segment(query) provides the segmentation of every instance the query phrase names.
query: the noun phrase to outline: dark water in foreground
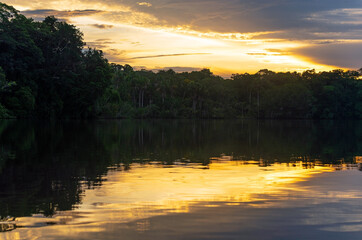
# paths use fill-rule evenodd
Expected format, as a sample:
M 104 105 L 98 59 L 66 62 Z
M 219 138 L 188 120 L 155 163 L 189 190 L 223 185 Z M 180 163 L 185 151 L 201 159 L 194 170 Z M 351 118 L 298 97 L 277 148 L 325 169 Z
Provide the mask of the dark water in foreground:
M 192 239 L 362 239 L 362 171 L 362 122 L 308 121 L 233 121 L 229 120 L 197 121 L 125 121 L 83 121 L 60 122 L 0 121 L 0 239 Z

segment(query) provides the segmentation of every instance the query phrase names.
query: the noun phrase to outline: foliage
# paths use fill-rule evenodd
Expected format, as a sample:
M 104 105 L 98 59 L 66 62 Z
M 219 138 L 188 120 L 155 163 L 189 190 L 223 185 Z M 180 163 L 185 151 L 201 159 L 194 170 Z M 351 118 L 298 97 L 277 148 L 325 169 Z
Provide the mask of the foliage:
M 157 118 L 324 118 L 332 119 L 353 118 L 360 118 L 362 114 L 362 86 L 358 79 L 359 73 L 355 71 L 348 71 L 336 70 L 329 72 L 316 73 L 315 71 L 278 73 L 267 70 L 262 70 L 255 74 L 234 74 L 231 79 L 225 79 L 214 75 L 207 69 L 192 72 L 176 73 L 172 70 L 155 72 L 145 70 L 135 71 L 132 67 L 112 64 L 113 74 L 112 81 L 105 95 L 101 108 L 101 112 L 104 117 Z
M 22 15 L 15 9 L 0 2 L 0 66 L 4 71 L 0 70 L 0 103 L 18 117 L 54 117 L 61 118 L 86 117 L 95 116 L 95 104 L 102 96 L 107 87 L 111 77 L 110 67 L 102 52 L 94 49 L 84 49 L 83 35 L 75 26 L 59 21 L 53 17 L 47 17 L 41 22 L 36 22 Z M 2 90 L 6 88 L 6 92 Z

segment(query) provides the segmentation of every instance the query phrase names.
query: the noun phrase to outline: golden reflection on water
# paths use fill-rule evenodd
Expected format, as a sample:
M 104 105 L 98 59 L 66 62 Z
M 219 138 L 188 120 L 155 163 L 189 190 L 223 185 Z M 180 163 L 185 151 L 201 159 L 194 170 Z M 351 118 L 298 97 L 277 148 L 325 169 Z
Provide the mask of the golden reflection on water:
M 237 205 L 241 203 L 248 203 L 254 207 L 261 207 L 259 201 L 263 201 L 264 206 L 272 203 L 268 202 L 269 198 L 285 199 L 291 197 L 290 191 L 296 192 L 307 191 L 306 189 L 296 187 L 293 183 L 304 181 L 317 174 L 335 171 L 335 167 L 323 166 L 315 166 L 311 168 L 307 168 L 301 163 L 291 165 L 285 164 L 276 164 L 266 167 L 260 167 L 257 162 L 229 161 L 223 157 L 215 160 L 207 167 L 197 164 L 193 164 L 166 166 L 155 163 L 147 165 L 133 164 L 129 171 L 110 170 L 105 178 L 106 179 L 100 187 L 85 190 L 82 199 L 82 203 L 73 210 L 60 212 L 50 219 L 40 215 L 18 218 L 15 222 L 18 228 L 14 231 L 3 233 L 0 237 L 4 239 L 49 239 L 53 237 L 65 235 L 76 238 L 78 234 L 85 232 L 103 232 L 102 223 L 126 223 L 138 220 L 136 227 L 138 231 L 146 231 L 149 226 L 147 218 L 172 213 L 184 213 L 192 211 L 193 207 L 199 205 L 210 207 L 217 207 L 219 202 L 229 205 Z

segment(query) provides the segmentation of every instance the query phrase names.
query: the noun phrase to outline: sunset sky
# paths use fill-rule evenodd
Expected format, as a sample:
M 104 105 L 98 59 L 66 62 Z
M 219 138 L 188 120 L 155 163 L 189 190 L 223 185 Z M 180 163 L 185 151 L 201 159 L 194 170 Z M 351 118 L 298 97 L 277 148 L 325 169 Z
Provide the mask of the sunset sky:
M 150 0 L 146 1 L 112 0 L 5 0 L 6 4 L 13 6 L 29 17 L 40 20 L 49 15 L 53 15 L 79 27 L 84 34 L 84 39 L 87 45 L 103 50 L 110 62 L 133 65 L 136 69 L 157 69 L 172 68 L 178 71 L 189 71 L 202 68 L 210 68 L 214 73 L 229 77 L 231 73 L 255 72 L 266 68 L 276 71 L 302 71 L 307 69 L 328 70 L 336 68 L 355 69 L 362 67 L 362 0 L 252 0 Z

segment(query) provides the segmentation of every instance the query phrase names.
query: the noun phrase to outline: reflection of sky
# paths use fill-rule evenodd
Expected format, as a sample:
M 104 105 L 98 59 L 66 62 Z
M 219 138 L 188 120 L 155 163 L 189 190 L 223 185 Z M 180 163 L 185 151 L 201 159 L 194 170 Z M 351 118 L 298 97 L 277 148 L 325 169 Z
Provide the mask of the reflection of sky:
M 110 60 L 114 62 L 152 69 L 175 67 L 180 71 L 206 67 L 219 74 L 225 74 L 248 71 L 255 71 L 266 68 L 278 71 L 311 69 L 324 70 L 336 67 L 356 69 L 360 67 L 360 56 L 362 52 L 362 14 L 362 3 L 358 0 L 341 1 L 337 0 L 296 0 L 280 1 L 258 0 L 253 1 L 239 0 L 220 1 L 216 0 L 151 0 L 147 1 L 115 0 L 82 0 L 78 1 L 68 0 L 59 1 L 51 0 L 36 0 L 32 1 L 18 0 L 4 0 L 8 4 L 13 5 L 25 14 L 38 20 L 48 15 L 53 15 L 77 25 L 85 34 L 85 41 L 91 46 L 103 49 Z
M 102 186 L 85 191 L 82 202 L 76 209 L 59 213 L 52 218 L 45 218 L 39 215 L 17 219 L 18 229 L 0 235 L 4 239 L 64 239 L 65 235 L 69 239 L 186 239 L 208 239 L 212 238 L 235 239 L 242 233 L 248 239 L 282 239 L 301 234 L 302 239 L 311 239 L 323 236 L 340 237 L 342 233 L 351 237 L 362 229 L 361 208 L 362 188 L 360 184 L 362 176 L 360 172 L 355 169 L 348 171 L 337 171 L 332 167 L 304 168 L 302 164 L 294 166 L 279 163 L 263 169 L 256 164 L 248 164 L 236 161 L 214 161 L 209 167 L 193 164 L 168 167 L 157 165 L 140 165 L 134 164 L 128 172 L 111 170 L 105 178 Z M 269 235 L 262 238 L 261 233 Z

